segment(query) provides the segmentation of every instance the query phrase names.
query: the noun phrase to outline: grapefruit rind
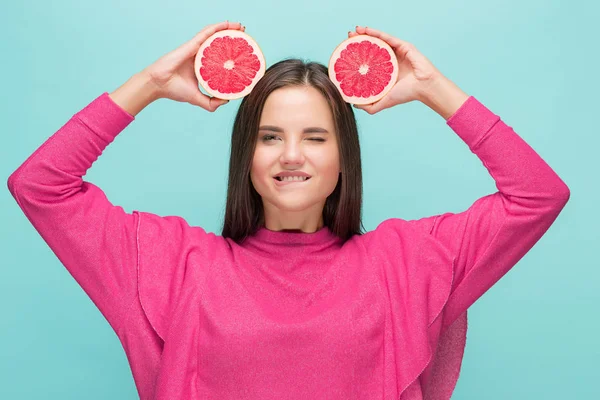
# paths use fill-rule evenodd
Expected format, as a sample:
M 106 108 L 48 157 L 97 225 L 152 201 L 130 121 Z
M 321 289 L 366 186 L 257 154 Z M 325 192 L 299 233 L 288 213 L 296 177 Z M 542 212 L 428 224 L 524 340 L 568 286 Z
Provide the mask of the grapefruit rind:
M 240 99 L 248 95 L 261 78 L 265 75 L 266 65 L 264 56 L 257 42 L 249 35 L 242 31 L 229 29 L 216 32 L 204 41 L 196 53 L 194 64 L 194 70 L 197 80 L 205 91 L 210 95 L 216 98 L 228 100 Z M 215 39 L 221 38 L 228 36 L 234 38 L 242 38 L 252 47 L 254 55 L 258 58 L 260 65 L 259 69 L 249 85 L 246 86 L 242 91 L 231 93 L 224 93 L 210 87 L 209 82 L 202 77 L 200 70 L 202 67 L 202 60 L 205 49 L 209 47 Z
M 341 42 L 335 49 L 330 58 L 328 68 L 329 77 L 335 85 L 345 101 L 351 104 L 361 105 L 374 103 L 386 95 L 396 83 L 398 75 L 398 65 L 397 58 L 392 48 L 384 41 L 378 38 L 367 35 L 356 35 Z M 349 96 L 345 94 L 341 87 L 342 82 L 336 77 L 335 64 L 340 58 L 341 53 L 351 44 L 361 42 L 366 40 L 380 47 L 389 53 L 392 70 L 389 82 L 386 85 L 379 93 L 367 97 L 353 96 Z

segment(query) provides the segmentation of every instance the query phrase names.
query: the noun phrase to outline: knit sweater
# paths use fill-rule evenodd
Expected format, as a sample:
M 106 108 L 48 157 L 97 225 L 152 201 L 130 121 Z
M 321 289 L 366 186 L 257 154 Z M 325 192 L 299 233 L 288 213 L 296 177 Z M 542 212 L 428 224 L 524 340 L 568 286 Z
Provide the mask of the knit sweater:
M 343 242 L 325 226 L 313 234 L 273 231 L 263 228 L 239 244 L 186 222 L 181 216 L 164 216 L 134 210 L 131 214 L 112 204 L 99 187 L 81 178 L 107 147 L 135 118 L 111 100 L 106 91 L 70 118 L 67 123 L 45 141 L 8 179 L 8 188 L 26 217 L 114 329 L 125 351 L 140 399 L 449 399 L 458 379 L 466 337 L 468 308 L 515 265 L 546 232 L 570 198 L 567 185 L 514 130 L 472 96 L 445 122 L 481 161 L 496 182 L 497 192 L 477 199 L 465 212 L 440 214 L 416 220 L 389 218 L 372 230 Z

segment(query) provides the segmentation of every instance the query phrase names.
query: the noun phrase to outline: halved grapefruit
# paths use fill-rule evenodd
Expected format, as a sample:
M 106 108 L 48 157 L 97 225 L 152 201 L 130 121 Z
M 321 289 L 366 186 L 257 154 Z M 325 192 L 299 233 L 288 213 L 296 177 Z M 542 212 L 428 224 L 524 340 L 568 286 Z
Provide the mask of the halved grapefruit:
M 254 39 L 243 31 L 235 30 L 222 30 L 214 34 L 202 43 L 195 57 L 195 73 L 198 81 L 207 93 L 214 97 L 228 100 L 241 98 L 249 94 L 259 80 L 264 76 L 266 63 L 263 53 Z
M 384 41 L 378 38 L 367 35 L 357 35 L 347 39 L 338 45 L 330 58 L 328 68 L 329 76 L 340 92 L 345 101 L 352 104 L 370 104 L 382 98 L 396 83 L 398 75 L 398 64 L 396 56 L 391 47 Z

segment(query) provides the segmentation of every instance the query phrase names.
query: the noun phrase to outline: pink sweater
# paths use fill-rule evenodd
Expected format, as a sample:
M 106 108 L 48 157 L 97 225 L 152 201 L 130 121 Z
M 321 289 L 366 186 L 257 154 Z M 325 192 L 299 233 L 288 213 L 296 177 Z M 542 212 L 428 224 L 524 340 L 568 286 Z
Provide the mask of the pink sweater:
M 315 233 L 288 233 L 263 229 L 240 245 L 196 226 L 189 226 L 183 218 L 136 211 L 130 214 L 110 202 L 100 188 L 81 179 L 103 151 L 134 118 L 103 93 L 78 113 L 48 139 L 8 178 L 8 187 L 26 217 L 103 314 L 122 343 L 141 399 L 449 399 L 458 379 L 466 336 L 466 310 L 527 253 L 553 223 L 570 197 L 569 189 L 549 166 L 512 128 L 471 96 L 446 123 L 464 141 L 493 177 L 499 191 L 476 200 L 466 211 L 431 216 L 417 220 L 387 219 L 365 235 L 357 235 L 343 243 L 325 227 Z

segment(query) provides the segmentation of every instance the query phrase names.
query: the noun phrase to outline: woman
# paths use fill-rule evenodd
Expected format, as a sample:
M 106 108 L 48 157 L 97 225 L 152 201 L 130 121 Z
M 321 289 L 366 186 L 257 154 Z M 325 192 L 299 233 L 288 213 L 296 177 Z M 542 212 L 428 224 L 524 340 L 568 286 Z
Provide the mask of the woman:
M 476 200 L 465 212 L 437 215 L 417 220 L 388 219 L 369 232 L 361 232 L 362 179 L 358 135 L 352 107 L 343 101 L 321 64 L 287 60 L 273 65 L 241 104 L 233 128 L 227 205 L 223 231 L 220 236 L 187 224 L 183 218 L 136 211 L 130 214 L 110 203 L 100 188 L 81 179 L 107 145 L 150 103 L 162 97 L 196 105 L 212 112 L 227 102 L 202 95 L 193 72 L 193 57 L 204 40 L 221 29 L 245 29 L 241 24 L 226 22 L 206 27 L 192 39 L 133 77 L 111 94 L 104 93 L 72 117 L 9 177 L 8 188 L 29 220 L 107 319 L 123 344 L 141 399 L 264 398 L 359 399 L 449 399 L 458 377 L 465 343 L 467 308 L 509 271 L 549 228 L 569 199 L 569 188 L 529 145 L 497 116 L 442 75 L 413 45 L 373 29 L 358 27 L 348 35 L 366 34 L 382 38 L 394 48 L 401 69 L 397 84 L 383 99 L 373 105 L 356 107 L 372 113 L 417 99 L 436 111 L 480 159 L 495 180 L 499 191 Z M 293 182 L 282 182 L 280 175 L 301 175 L 309 179 Z

